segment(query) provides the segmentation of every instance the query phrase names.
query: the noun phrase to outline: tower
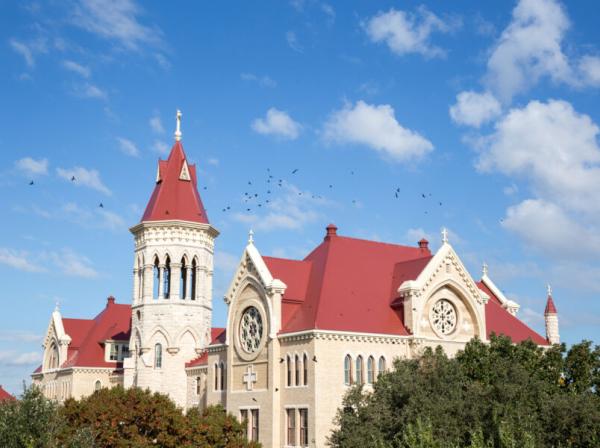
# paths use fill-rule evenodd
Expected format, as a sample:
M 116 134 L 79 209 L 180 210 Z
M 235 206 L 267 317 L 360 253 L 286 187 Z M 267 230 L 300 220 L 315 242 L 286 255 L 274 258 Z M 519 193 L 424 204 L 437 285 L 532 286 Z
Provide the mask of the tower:
M 552 344 L 556 344 L 560 343 L 559 329 L 557 312 L 552 296 L 552 290 L 549 284 L 548 287 L 548 291 L 547 302 L 544 314 L 545 321 L 546 335 L 547 340 Z
M 210 341 L 212 305 L 212 287 L 214 242 L 219 233 L 210 223 L 198 192 L 196 166 L 188 163 L 181 142 L 181 112 L 178 111 L 174 145 L 167 160 L 159 160 L 155 187 L 140 223 L 130 229 L 135 241 L 130 357 L 124 361 L 125 387 L 136 386 L 168 394 L 179 406 L 186 406 L 186 380 L 185 363 L 195 358 Z

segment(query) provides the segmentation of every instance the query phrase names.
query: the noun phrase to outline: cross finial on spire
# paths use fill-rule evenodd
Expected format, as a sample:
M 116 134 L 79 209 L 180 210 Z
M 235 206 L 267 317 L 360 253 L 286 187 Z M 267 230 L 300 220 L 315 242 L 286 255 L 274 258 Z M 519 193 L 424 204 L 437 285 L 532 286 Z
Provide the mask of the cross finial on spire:
M 484 262 L 482 267 L 483 275 L 484 276 L 488 276 L 488 272 L 489 272 L 488 266 L 486 262 Z
M 55 308 L 54 310 L 55 312 L 59 312 L 60 303 L 59 300 L 56 300 L 55 304 Z
M 441 232 L 442 238 L 442 243 L 444 244 L 448 243 L 448 230 L 444 227 Z
M 552 288 L 550 284 L 548 284 L 547 287 L 547 294 L 550 298 L 552 295 Z
M 176 130 L 174 134 L 175 135 L 175 139 L 176 141 L 180 141 L 182 136 L 181 129 L 181 120 L 182 114 L 180 110 L 177 110 L 176 119 Z
M 254 233 L 252 229 L 251 228 L 248 234 L 248 244 L 253 244 L 254 240 L 253 237 Z

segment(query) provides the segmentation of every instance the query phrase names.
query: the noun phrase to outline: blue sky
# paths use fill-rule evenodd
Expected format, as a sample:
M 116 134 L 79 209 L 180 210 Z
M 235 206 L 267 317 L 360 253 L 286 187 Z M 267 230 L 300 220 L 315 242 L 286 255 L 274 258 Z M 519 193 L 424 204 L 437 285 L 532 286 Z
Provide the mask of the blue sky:
M 552 284 L 564 341 L 600 340 L 600 198 L 600 149 L 598 143 L 600 68 L 600 31 L 594 21 L 595 2 L 562 3 L 548 0 L 521 0 L 517 2 L 324 2 L 307 0 L 261 2 L 151 2 L 82 0 L 67 2 L 2 2 L 0 18 L 0 163 L 0 203 L 5 217 L 0 240 L 0 277 L 3 287 L 0 321 L 0 383 L 15 393 L 41 358 L 41 339 L 57 300 L 65 317 L 91 318 L 100 311 L 111 293 L 122 303 L 130 302 L 133 243 L 127 228 L 137 223 L 153 188 L 157 160 L 171 149 L 177 107 L 183 111 L 183 142 L 188 158 L 198 165 L 200 190 L 212 224 L 220 230 L 215 261 L 214 326 L 224 325 L 226 312 L 222 297 L 252 226 L 261 253 L 300 259 L 321 241 L 327 223 L 337 223 L 340 234 L 411 245 L 425 235 L 437 248 L 441 227 L 450 228 L 450 240 L 476 278 L 486 260 L 493 280 L 522 307 L 518 315 L 542 334 L 547 282 Z M 259 195 L 256 203 L 244 203 L 244 192 Z M 266 184 L 270 172 L 282 185 Z

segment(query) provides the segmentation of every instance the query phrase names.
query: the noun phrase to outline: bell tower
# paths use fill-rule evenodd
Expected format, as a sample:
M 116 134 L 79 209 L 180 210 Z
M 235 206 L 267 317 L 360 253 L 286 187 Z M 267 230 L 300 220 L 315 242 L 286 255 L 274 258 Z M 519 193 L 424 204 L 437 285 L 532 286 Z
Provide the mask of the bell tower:
M 132 317 L 130 347 L 130 357 L 124 360 L 125 387 L 136 386 L 167 394 L 180 406 L 185 407 L 187 390 L 186 383 L 185 363 L 197 357 L 210 342 L 210 335 L 212 311 L 212 285 L 214 242 L 219 233 L 210 223 L 198 192 L 196 166 L 188 163 L 181 141 L 181 112 L 177 110 L 177 121 L 174 144 L 167 161 L 159 160 L 154 189 L 140 223 L 130 229 L 134 237 L 135 248 L 133 272 Z

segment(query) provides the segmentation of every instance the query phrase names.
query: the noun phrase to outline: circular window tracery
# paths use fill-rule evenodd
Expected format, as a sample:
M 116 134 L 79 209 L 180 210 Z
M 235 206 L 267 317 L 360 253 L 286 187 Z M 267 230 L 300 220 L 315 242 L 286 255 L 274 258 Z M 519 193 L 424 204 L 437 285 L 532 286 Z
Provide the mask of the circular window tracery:
M 456 328 L 457 318 L 456 310 L 453 304 L 449 301 L 445 299 L 439 299 L 433 306 L 430 313 L 430 320 L 432 325 L 436 331 L 443 335 L 448 335 Z
M 253 353 L 257 351 L 261 343 L 263 332 L 263 324 L 262 317 L 258 309 L 253 306 L 249 306 L 243 313 L 240 322 L 239 330 L 240 344 L 244 351 L 248 353 Z

